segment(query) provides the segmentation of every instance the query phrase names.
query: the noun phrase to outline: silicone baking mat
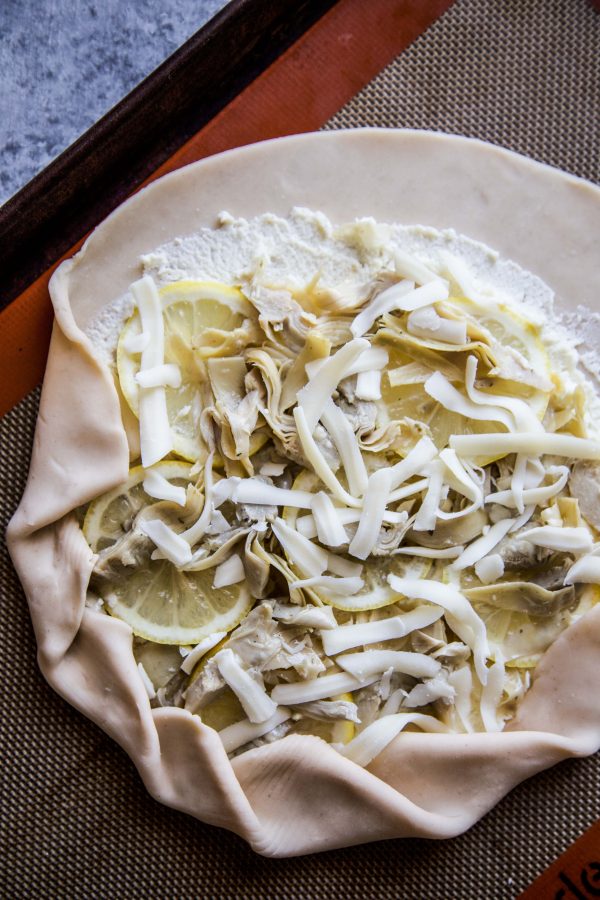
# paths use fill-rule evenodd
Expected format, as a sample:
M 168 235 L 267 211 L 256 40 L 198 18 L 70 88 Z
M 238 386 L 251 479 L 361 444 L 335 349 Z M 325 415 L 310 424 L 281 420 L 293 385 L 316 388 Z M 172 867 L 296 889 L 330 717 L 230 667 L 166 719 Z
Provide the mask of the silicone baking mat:
M 260 859 L 238 838 L 158 805 L 147 795 L 128 758 L 110 739 L 52 692 L 37 672 L 33 637 L 21 588 L 2 546 L 3 638 L 0 650 L 3 707 L 0 729 L 2 796 L 0 864 L 0 888 L 6 896 L 105 897 L 335 898 L 340 896 L 386 898 L 515 898 L 597 819 L 600 812 L 600 756 L 563 763 L 520 786 L 466 835 L 445 843 L 419 840 L 389 841 L 292 860 Z M 227 147 L 294 131 L 377 125 L 451 131 L 488 140 L 593 180 L 598 180 L 597 121 L 600 93 L 596 67 L 600 19 L 588 0 L 461 0 L 435 3 L 341 0 L 159 168 L 158 173 Z M 50 319 L 45 273 L 1 314 L 3 417 L 0 421 L 1 496 L 0 515 L 4 527 L 22 494 L 27 471 Z M 600 895 L 600 837 L 596 829 L 578 854 L 558 862 L 527 897 L 588 897 Z

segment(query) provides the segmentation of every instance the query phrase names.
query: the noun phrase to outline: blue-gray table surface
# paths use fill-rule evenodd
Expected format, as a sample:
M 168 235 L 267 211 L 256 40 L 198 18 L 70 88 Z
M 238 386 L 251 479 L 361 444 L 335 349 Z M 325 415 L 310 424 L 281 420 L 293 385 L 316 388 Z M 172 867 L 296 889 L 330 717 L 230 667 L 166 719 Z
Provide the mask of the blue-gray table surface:
M 228 0 L 115 0 L 0 0 L 0 203 L 5 202 L 101 117 L 220 10 Z

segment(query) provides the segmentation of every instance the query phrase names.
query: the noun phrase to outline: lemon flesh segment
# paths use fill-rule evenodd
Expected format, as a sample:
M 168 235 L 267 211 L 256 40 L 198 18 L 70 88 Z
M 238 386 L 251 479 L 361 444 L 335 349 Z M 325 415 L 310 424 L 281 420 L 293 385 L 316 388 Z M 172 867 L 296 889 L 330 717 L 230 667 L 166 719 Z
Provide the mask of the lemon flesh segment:
M 196 643 L 217 631 L 230 631 L 245 617 L 254 602 L 248 590 L 243 584 L 215 590 L 212 586 L 214 572 L 210 570 L 195 572 L 180 571 L 167 560 L 148 560 L 143 569 L 137 568 L 122 580 L 111 583 L 109 592 L 104 594 L 110 613 L 128 623 L 136 635 L 157 643 L 186 645 Z
M 194 347 L 200 334 L 210 328 L 227 332 L 240 327 L 246 319 L 253 315 L 253 308 L 239 290 L 218 283 L 186 281 L 167 285 L 159 290 L 162 303 L 165 337 L 164 361 L 179 366 L 183 382 L 179 388 L 165 388 L 168 417 L 173 437 L 174 452 L 191 462 L 206 456 L 200 437 L 202 363 Z M 128 339 L 140 333 L 141 323 L 137 310 L 126 323 L 120 334 L 117 347 L 117 369 L 122 392 L 133 413 L 138 414 L 138 386 L 135 380 L 140 364 L 140 355 L 127 351 Z
M 249 591 L 242 583 L 218 589 L 212 587 L 214 569 L 188 573 L 178 569 L 167 560 L 151 560 L 150 555 L 153 548 L 150 544 L 143 564 L 134 567 L 122 566 L 112 578 L 99 580 L 95 586 L 110 613 L 126 622 L 137 636 L 156 643 L 178 645 L 195 644 L 216 631 L 230 631 L 245 617 L 253 604 Z M 147 470 L 140 466 L 133 469 L 125 483 L 92 503 L 87 512 L 83 525 L 84 534 L 94 552 L 103 551 L 126 534 L 137 514 L 143 507 L 155 501 L 144 492 L 143 483 Z M 177 461 L 164 461 L 153 468 L 174 484 L 187 485 L 189 481 L 190 465 Z

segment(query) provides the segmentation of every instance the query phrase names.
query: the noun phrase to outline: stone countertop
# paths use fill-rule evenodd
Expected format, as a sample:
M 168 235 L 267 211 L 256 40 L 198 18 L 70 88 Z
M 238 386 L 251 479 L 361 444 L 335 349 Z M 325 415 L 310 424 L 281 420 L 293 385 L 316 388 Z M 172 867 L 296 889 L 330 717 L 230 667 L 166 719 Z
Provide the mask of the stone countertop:
M 3 74 L 0 95 L 0 203 L 5 202 L 120 100 L 220 10 L 228 0 L 131 0 L 124 4 L 119 0 L 4 0 L 0 5 L 0 70 Z

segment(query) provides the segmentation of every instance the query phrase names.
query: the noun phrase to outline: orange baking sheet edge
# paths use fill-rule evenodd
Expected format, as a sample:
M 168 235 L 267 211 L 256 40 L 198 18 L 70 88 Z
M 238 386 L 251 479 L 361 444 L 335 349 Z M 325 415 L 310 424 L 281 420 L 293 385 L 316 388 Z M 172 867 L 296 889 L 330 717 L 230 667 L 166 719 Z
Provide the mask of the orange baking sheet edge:
M 600 820 L 589 829 L 531 884 L 516 900 L 591 900 L 591 898 L 600 896 Z
M 186 164 L 224 150 L 265 139 L 318 129 L 450 6 L 454 0 L 344 0 L 340 1 L 212 120 L 157 169 L 146 183 Z M 0 315 L 0 416 L 9 411 L 41 381 L 44 372 L 52 320 L 47 282 L 61 260 L 73 255 L 83 243 L 83 238 L 17 298 Z

